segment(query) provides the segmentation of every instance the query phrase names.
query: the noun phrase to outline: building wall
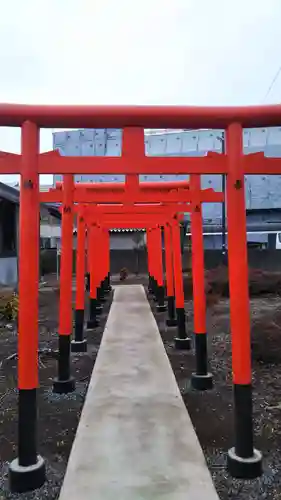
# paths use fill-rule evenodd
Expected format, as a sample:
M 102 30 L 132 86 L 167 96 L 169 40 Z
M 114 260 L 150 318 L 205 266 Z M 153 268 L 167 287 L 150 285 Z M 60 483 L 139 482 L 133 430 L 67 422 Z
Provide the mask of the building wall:
M 147 133 L 145 137 L 146 155 L 165 156 L 202 156 L 209 151 L 221 152 L 222 144 L 221 140 L 222 130 L 212 130 L 190 131 L 171 131 L 164 133 Z M 73 131 L 57 132 L 53 134 L 53 144 L 63 155 L 82 156 L 117 156 L 121 154 L 122 132 L 117 129 L 89 129 Z M 275 176 L 247 176 L 245 189 L 246 195 L 246 204 L 248 209 L 269 208 L 281 208 L 281 175 Z M 281 127 L 244 130 L 244 150 L 246 154 L 261 151 L 267 156 L 274 156 L 281 157 Z M 204 222 L 208 224 L 219 225 L 221 220 L 221 204 L 204 204 L 203 209 Z M 124 176 L 118 175 L 96 175 L 90 176 L 76 175 L 76 181 L 113 182 L 119 182 L 124 180 Z M 140 175 L 140 181 L 183 180 L 188 176 L 172 174 L 168 176 L 150 175 Z M 221 176 L 202 176 L 202 188 L 211 187 L 216 190 L 221 190 Z M 55 182 L 61 176 L 55 176 Z
M 111 270 L 112 274 L 118 274 L 124 266 L 128 269 L 129 273 L 133 274 L 137 271 L 140 273 L 147 273 L 147 255 L 145 250 L 139 251 L 137 256 L 135 251 L 113 250 L 111 252 Z M 281 272 L 281 254 L 279 250 L 265 250 L 249 249 L 248 254 L 249 268 L 271 271 Z M 223 264 L 222 252 L 219 250 L 205 250 L 205 269 L 213 269 Z M 186 249 L 183 255 L 182 262 L 184 271 L 188 270 L 186 263 L 190 262 L 190 253 Z M 164 261 L 164 253 L 163 251 L 163 263 Z
M 40 230 L 41 248 L 60 248 L 61 236 L 61 220 L 57 218 L 50 214 L 48 210 L 44 207 L 43 209 L 41 206 L 40 221 Z
M 134 250 L 137 246 L 141 247 L 145 245 L 146 240 L 145 233 L 141 233 L 139 232 L 135 233 L 127 232 L 129 233 L 123 232 L 118 233 L 112 232 L 110 235 L 110 248 L 113 250 Z M 136 235 L 139 237 L 136 239 Z
M 17 261 L 18 247 L 18 228 L 19 212 L 18 205 L 4 198 L 1 198 L 0 221 L 0 286 L 10 286 L 15 287 L 18 279 L 18 265 Z
M 15 287 L 17 285 L 18 277 L 18 269 L 17 258 L 16 256 L 14 257 L 6 257 L 0 258 L 0 286 L 11 286 Z

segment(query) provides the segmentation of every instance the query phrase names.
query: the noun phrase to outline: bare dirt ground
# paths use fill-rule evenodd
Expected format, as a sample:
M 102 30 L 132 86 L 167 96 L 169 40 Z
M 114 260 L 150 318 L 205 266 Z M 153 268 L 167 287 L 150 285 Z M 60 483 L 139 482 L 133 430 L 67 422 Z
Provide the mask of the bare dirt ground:
M 231 368 L 231 352 L 229 318 L 229 302 L 227 297 L 220 298 L 217 292 L 209 295 L 208 324 L 210 369 L 214 375 L 215 388 L 211 391 L 202 393 L 192 390 L 189 382 L 194 366 L 194 352 L 176 352 L 173 347 L 174 329 L 165 329 L 165 316 L 156 312 L 155 303 L 150 301 L 173 369 L 184 400 L 196 430 L 217 490 L 221 500 L 281 500 L 281 308 L 278 288 L 277 295 L 273 289 L 271 295 L 262 293 L 251 300 L 252 318 L 253 371 L 256 447 L 262 451 L 264 456 L 264 473 L 261 478 L 251 481 L 233 480 L 225 471 L 227 449 L 234 445 L 233 432 Z M 0 328 L 0 500 L 56 500 L 59 494 L 69 455 L 82 408 L 89 380 L 96 357 L 110 304 L 109 300 L 102 316 L 101 326 L 88 334 L 88 354 L 72 355 L 72 369 L 77 381 L 77 388 L 74 394 L 62 396 L 52 394 L 52 380 L 56 373 L 56 355 L 40 355 L 40 376 L 38 434 L 39 452 L 45 457 L 48 471 L 48 482 L 38 491 L 22 495 L 11 495 L 7 488 L 7 477 L 8 463 L 16 456 L 17 426 L 16 359 L 6 359 L 16 352 L 16 328 L 13 324 Z M 54 278 L 48 280 L 49 287 L 42 287 L 40 294 L 40 349 L 57 349 L 58 292 Z M 192 303 L 187 299 L 185 308 L 189 315 L 188 330 L 192 336 Z M 143 276 L 130 276 L 123 284 L 145 283 Z M 112 281 L 120 284 L 119 277 L 115 276 Z
M 17 333 L 15 323 L 0 327 L 0 474 L 0 500 L 17 499 L 31 500 L 40 499 L 54 500 L 58 498 L 68 459 L 78 423 L 89 381 L 98 350 L 108 312 L 110 307 L 111 299 L 105 304 L 100 325 L 97 329 L 87 332 L 88 344 L 88 354 L 72 354 L 72 374 L 76 377 L 77 387 L 74 393 L 67 395 L 57 395 L 52 393 L 52 381 L 57 372 L 57 364 L 56 355 L 58 336 L 58 313 L 59 293 L 55 278 L 51 276 L 47 281 L 49 286 L 42 286 L 39 293 L 39 349 L 51 349 L 52 353 L 41 354 L 39 366 L 41 387 L 38 392 L 38 451 L 46 460 L 48 480 L 42 488 L 33 492 L 20 495 L 9 494 L 7 480 L 8 464 L 17 454 L 17 384 L 16 373 L 17 361 L 15 357 L 7 359 L 17 351 Z
M 163 314 L 156 313 L 154 301 L 150 302 L 162 336 L 164 344 L 185 403 L 194 425 L 217 490 L 221 500 L 281 500 L 281 328 L 281 309 L 280 298 L 272 296 L 256 298 L 251 300 L 252 323 L 254 407 L 255 423 L 255 446 L 262 451 L 264 458 L 264 473 L 261 478 L 250 481 L 235 480 L 228 475 L 225 468 L 227 450 L 234 445 L 231 370 L 231 351 L 229 317 L 229 299 L 221 299 L 210 307 L 208 313 L 208 325 L 210 370 L 214 376 L 214 390 L 207 392 L 197 392 L 190 387 L 190 377 L 195 367 L 193 351 L 183 352 L 175 351 L 173 344 L 175 329 L 166 329 Z M 189 314 L 188 333 L 192 337 L 192 302 L 186 302 L 186 310 Z

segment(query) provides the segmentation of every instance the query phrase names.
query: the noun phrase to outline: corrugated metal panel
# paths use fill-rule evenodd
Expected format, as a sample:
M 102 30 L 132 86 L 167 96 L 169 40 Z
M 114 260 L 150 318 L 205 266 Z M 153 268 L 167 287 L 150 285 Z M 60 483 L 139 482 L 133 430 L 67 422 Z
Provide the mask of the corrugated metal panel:
M 106 131 L 104 130 L 96 130 L 95 133 L 94 143 L 95 147 L 95 155 L 98 156 L 104 156 L 106 153 Z
M 249 147 L 250 135 L 250 131 L 248 130 L 244 130 L 243 137 L 243 143 L 244 149 Z
M 259 151 L 264 149 L 267 143 L 267 129 L 252 129 L 249 133 L 249 147 L 252 148 L 258 148 Z
M 61 144 L 61 148 L 66 156 L 81 156 L 81 145 L 80 140 L 79 131 L 72 131 L 67 133 L 66 139 L 64 145 Z
M 221 129 L 211 131 L 178 131 L 151 133 L 146 135 L 145 139 L 146 149 L 146 154 L 150 155 L 185 156 L 202 156 L 209 150 L 220 151 L 222 144 L 219 138 L 222 134 Z M 54 133 L 54 147 L 60 147 L 61 154 L 72 155 L 120 155 L 122 134 L 120 129 L 97 130 L 89 129 L 90 130 L 59 132 Z M 246 208 L 276 208 L 281 207 L 281 176 L 253 176 L 245 178 Z M 264 151 L 267 156 L 281 157 L 281 127 L 272 127 L 274 128 L 244 130 L 243 139 L 245 153 Z M 119 182 L 124 180 L 124 176 L 115 176 L 96 175 L 92 176 L 76 176 L 76 180 L 83 181 L 103 182 L 114 181 Z M 140 175 L 140 181 L 180 180 L 187 179 L 185 175 L 171 175 L 166 176 L 152 175 Z M 211 187 L 217 190 L 221 189 L 221 176 L 202 176 L 202 184 L 204 188 Z M 220 204 L 206 204 L 203 209 L 208 218 L 217 219 L 221 210 Z M 55 176 L 55 180 L 59 180 L 61 176 Z
M 80 134 L 80 140 L 85 141 L 89 141 L 93 142 L 94 141 L 95 131 L 94 129 L 84 129 L 86 130 L 82 130 Z
M 120 156 L 121 154 L 121 143 L 120 139 L 111 137 L 111 138 L 109 137 L 107 141 L 106 154 L 108 156 Z
M 278 144 L 281 145 L 281 127 L 273 127 L 268 129 L 268 139 L 267 144 L 270 145 L 274 145 Z
M 161 156 L 165 156 L 167 149 L 168 146 L 167 135 L 165 136 L 157 135 L 159 136 L 151 136 L 150 148 L 151 148 L 149 152 L 151 155 Z
M 93 141 L 82 141 L 81 144 L 81 155 L 84 156 L 95 156 L 94 144 Z
M 176 155 L 182 152 L 182 142 L 181 133 L 174 133 L 170 134 L 167 134 L 167 141 L 166 152 L 168 153 L 172 153 Z
M 182 135 L 182 152 L 190 152 L 194 151 L 198 149 L 198 134 L 192 134 L 189 132 L 183 132 Z
M 212 151 L 214 148 L 214 134 L 208 131 L 204 132 L 202 132 L 198 133 L 199 138 L 198 145 L 198 150 L 201 151 Z
M 67 132 L 63 131 L 61 132 L 57 132 L 53 134 L 53 141 L 54 145 L 60 146 L 58 145 L 64 145 L 66 140 L 67 134 Z

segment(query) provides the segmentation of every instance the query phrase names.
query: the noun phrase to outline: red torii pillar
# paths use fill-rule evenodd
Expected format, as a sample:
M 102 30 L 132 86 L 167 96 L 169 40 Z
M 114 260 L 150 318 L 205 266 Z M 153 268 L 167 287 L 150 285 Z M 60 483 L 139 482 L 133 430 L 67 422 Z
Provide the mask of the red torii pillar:
M 94 247 L 95 249 L 96 259 L 99 259 L 97 255 L 99 251 L 104 261 L 104 272 L 97 267 L 95 271 L 95 275 L 101 272 L 101 279 L 98 287 L 97 284 L 97 299 L 99 303 L 104 300 L 104 295 L 107 295 L 112 289 L 110 282 L 110 236 L 108 231 L 103 232 L 105 233 L 100 233 L 99 239 L 97 240 L 95 245 L 93 244 L 92 258 L 94 258 Z M 87 279 L 87 288 L 90 289 L 90 274 L 89 270 L 90 266 L 89 263 L 90 255 L 88 251 L 87 267 L 88 266 L 86 275 Z M 102 245 L 103 249 L 98 248 Z M 101 263 L 99 261 L 99 268 Z M 99 247 L 96 246 L 99 245 Z
M 87 292 L 89 292 L 90 288 L 90 275 L 89 256 L 89 232 L 85 225 L 86 237 L 86 269 L 85 276 L 86 280 L 85 287 Z
M 150 245 L 149 243 L 150 262 L 152 275 L 152 292 L 154 299 L 155 303 L 158 299 L 158 291 L 159 283 L 158 285 L 159 275 L 159 267 L 157 261 L 157 260 L 159 256 L 158 250 L 157 241 L 156 242 L 157 236 L 155 230 L 156 229 L 156 225 L 154 224 L 152 228 L 149 228 L 149 237 Z
M 191 343 L 190 338 L 187 337 L 186 328 L 184 302 L 183 275 L 182 274 L 182 261 L 181 250 L 180 235 L 179 222 L 175 220 L 172 224 L 172 233 L 173 255 L 174 282 L 175 284 L 175 296 L 177 319 L 178 335 L 175 339 L 175 347 L 179 349 L 183 349 L 188 350 L 191 348 Z
M 39 238 L 39 180 L 38 169 L 39 135 L 38 127 L 33 123 L 27 121 L 22 124 L 21 135 L 21 146 L 22 150 L 21 165 L 20 206 L 19 235 L 19 298 L 18 339 L 18 457 L 9 464 L 9 482 L 11 491 L 21 493 L 41 487 L 44 483 L 46 478 L 45 463 L 43 459 L 37 452 L 37 389 L 39 384 L 38 375 L 38 299 L 39 277 L 39 250 L 38 246 Z
M 58 369 L 58 377 L 54 379 L 53 386 L 53 391 L 57 393 L 67 393 L 75 391 L 75 381 L 70 372 L 70 355 L 71 345 L 70 340 L 73 328 L 72 317 L 72 278 L 73 256 L 73 176 L 67 173 L 64 177 L 62 215 L 61 248 L 60 285 L 60 298 L 59 321 L 59 346 Z
M 76 297 L 75 316 L 74 339 L 71 343 L 71 352 L 87 352 L 87 341 L 84 337 L 85 296 L 85 247 L 86 235 L 84 218 L 78 212 L 77 217 L 77 229 L 76 262 Z
M 153 252 L 152 245 L 152 237 L 151 228 L 146 228 L 146 237 L 147 255 L 148 275 L 148 290 L 150 294 L 154 294 L 155 283 L 155 279 L 153 275 L 153 267 L 152 250 Z
M 252 391 L 250 317 L 248 278 L 247 240 L 246 229 L 246 219 L 243 162 L 243 129 L 239 123 L 233 123 L 226 130 L 226 147 L 228 162 L 227 187 L 228 242 L 229 270 L 230 305 L 231 334 L 232 344 L 232 367 L 234 390 L 235 438 L 235 446 L 228 451 L 227 466 L 231 476 L 243 478 L 253 478 L 262 474 L 262 454 L 253 447 L 253 426 Z
M 172 240 L 171 227 L 169 223 L 166 223 L 164 227 L 165 256 L 166 280 L 167 299 L 168 311 L 168 318 L 166 321 L 167 326 L 172 327 L 177 325 L 177 321 L 175 315 L 175 294 L 174 287 L 173 264 L 173 257 Z
M 105 265 L 106 273 L 104 281 L 104 291 L 107 295 L 111 290 L 110 279 L 110 234 L 109 230 L 105 230 L 105 261 L 106 261 Z
M 108 272 L 107 268 L 108 258 L 107 241 L 106 230 L 102 227 L 100 228 L 99 237 L 97 243 L 98 250 L 99 256 L 98 260 L 99 264 L 98 270 L 99 272 L 99 281 L 98 279 L 99 284 L 97 292 L 98 292 L 98 298 L 101 302 L 105 302 L 106 286 L 106 280 Z
M 208 371 L 207 343 L 206 320 L 206 304 L 204 262 L 204 248 L 203 233 L 202 210 L 202 204 L 195 201 L 192 203 L 191 222 L 192 260 L 193 305 L 194 311 L 195 356 L 196 358 L 196 372 L 192 374 L 191 381 L 192 387 L 198 390 L 204 390 L 213 388 L 213 376 Z M 198 192 L 200 189 L 200 175 L 190 175 L 190 185 L 191 191 Z
M 157 225 L 152 231 L 153 239 L 153 248 L 155 275 L 156 284 L 155 289 L 155 299 L 157 302 L 157 311 L 162 312 L 166 311 L 165 298 L 165 293 L 163 277 L 163 270 L 162 247 L 162 233 L 161 226 Z
M 88 230 L 88 244 L 89 260 L 90 286 L 89 309 L 89 317 L 87 323 L 87 329 L 91 329 L 95 328 L 100 325 L 97 316 L 102 312 L 102 307 L 98 299 L 97 293 L 98 287 L 98 268 L 99 264 L 96 251 L 97 247 L 97 242 L 99 230 L 95 224 L 88 224 L 86 221 Z

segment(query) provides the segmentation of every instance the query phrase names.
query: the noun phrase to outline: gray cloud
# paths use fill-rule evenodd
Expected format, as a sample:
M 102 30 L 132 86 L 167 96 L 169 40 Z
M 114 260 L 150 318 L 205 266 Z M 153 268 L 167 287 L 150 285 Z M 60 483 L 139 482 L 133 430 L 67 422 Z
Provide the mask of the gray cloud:
M 280 0 L 149 0 L 135 1 L 127 0 L 95 2 L 91 0 L 49 0 L 43 3 L 36 0 L 1 0 L 0 35 L 0 100 L 8 102 L 45 103 L 188 104 L 206 105 L 245 104 L 260 104 L 281 61 L 281 4 Z M 15 131 L 0 130 L 0 148 L 11 150 L 19 149 L 19 137 Z M 281 102 L 281 76 L 267 98 L 267 102 Z M 46 131 L 42 137 L 42 150 L 51 148 L 51 131 Z

